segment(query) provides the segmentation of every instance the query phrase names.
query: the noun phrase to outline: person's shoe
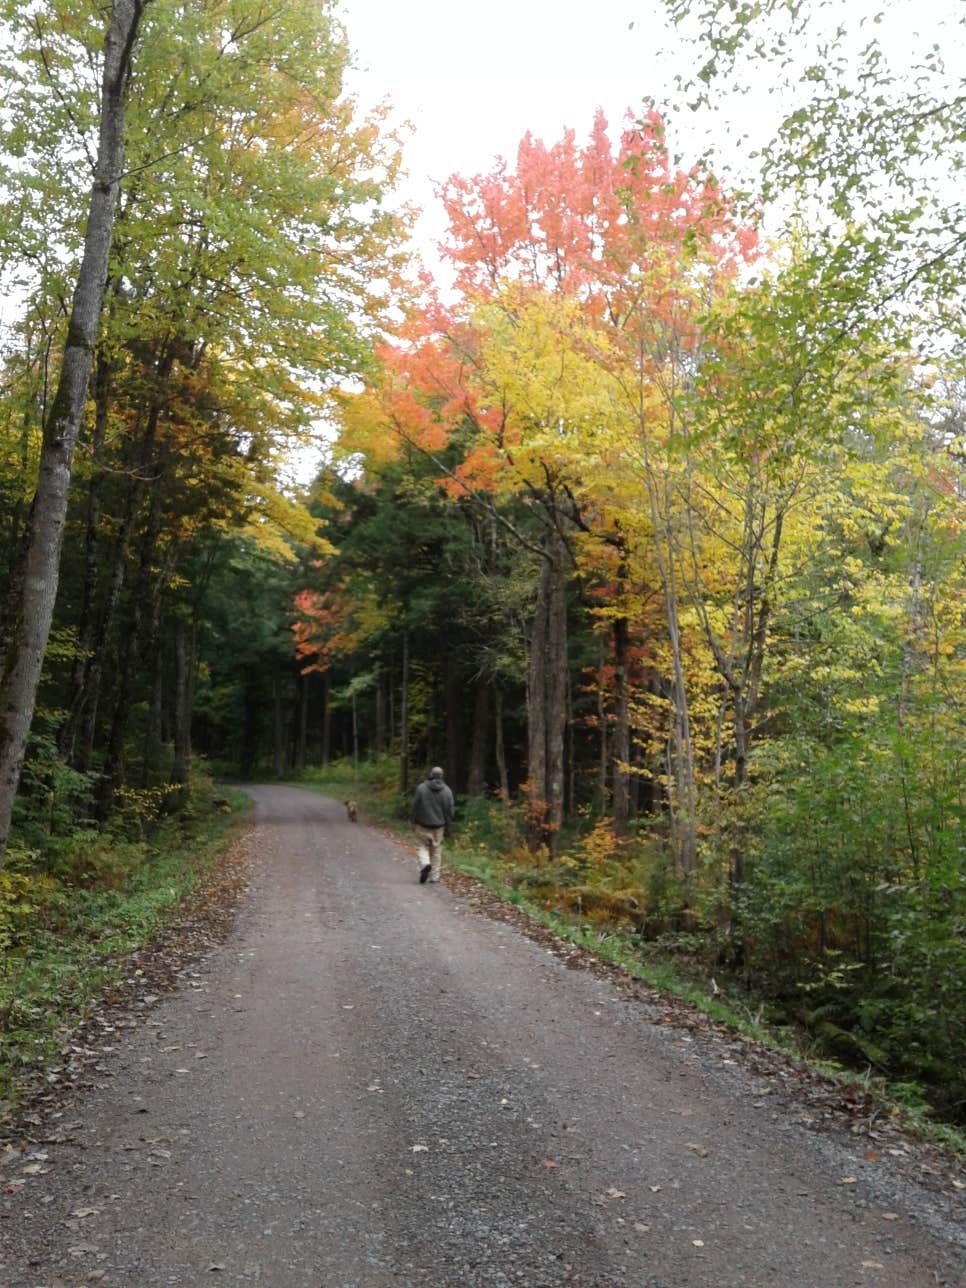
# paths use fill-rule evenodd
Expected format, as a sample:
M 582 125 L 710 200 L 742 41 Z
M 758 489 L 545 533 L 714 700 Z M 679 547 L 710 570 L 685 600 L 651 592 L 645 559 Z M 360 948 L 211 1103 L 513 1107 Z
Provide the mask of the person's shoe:
M 430 875 L 431 871 L 431 864 L 428 863 L 420 867 L 419 882 L 422 884 L 426 882 Z
M 438 875 L 430 877 L 430 883 L 440 883 L 440 877 L 441 876 Z

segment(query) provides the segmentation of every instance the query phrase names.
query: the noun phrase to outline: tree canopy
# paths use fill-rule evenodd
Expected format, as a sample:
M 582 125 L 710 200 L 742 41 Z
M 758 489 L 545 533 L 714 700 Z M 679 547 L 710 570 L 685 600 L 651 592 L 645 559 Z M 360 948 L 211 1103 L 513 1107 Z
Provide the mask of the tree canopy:
M 343 90 L 350 41 L 328 0 L 172 2 L 12 1 L 0 7 L 9 46 L 0 129 L 0 273 L 23 301 L 0 367 L 0 558 L 4 684 L 33 649 L 39 678 L 4 708 L 30 736 L 8 844 L 7 872 L 49 873 L 66 825 L 48 804 L 62 790 L 89 825 L 122 836 L 188 809 L 196 772 L 298 776 L 336 760 L 382 766 L 403 801 L 417 765 L 442 763 L 464 809 L 500 837 L 503 876 L 582 919 L 727 973 L 842 1057 L 930 1084 L 952 1113 L 962 1101 L 964 871 L 966 624 L 962 393 L 962 198 L 962 96 L 947 74 L 948 51 L 929 49 L 912 78 L 895 73 L 875 22 L 825 21 L 829 7 L 790 2 L 667 4 L 697 52 L 681 106 L 703 112 L 761 68 L 787 100 L 774 137 L 743 179 L 716 158 L 674 159 L 674 116 L 651 105 L 544 140 L 525 134 L 514 158 L 440 184 L 449 281 L 407 272 L 408 215 L 393 202 L 402 148 L 380 112 L 365 116 Z M 26 647 L 22 633 L 52 451 L 57 445 L 62 515 L 46 545 L 45 612 Z M 74 437 L 66 448 L 58 394 L 75 349 L 87 365 L 74 382 Z M 295 487 L 286 474 L 293 449 L 313 443 L 322 457 L 313 482 Z M 79 330 L 70 301 L 86 271 L 98 289 Z M 112 42 L 122 15 L 133 22 L 120 75 Z M 107 238 L 94 272 L 86 255 L 94 226 Z M 102 137 L 107 109 L 115 110 L 113 151 Z

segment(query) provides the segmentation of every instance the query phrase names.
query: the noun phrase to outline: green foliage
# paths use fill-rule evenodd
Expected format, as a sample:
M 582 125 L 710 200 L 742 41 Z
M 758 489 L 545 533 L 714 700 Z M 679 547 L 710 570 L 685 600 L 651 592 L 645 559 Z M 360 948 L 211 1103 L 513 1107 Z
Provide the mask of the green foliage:
M 742 945 L 744 977 L 760 994 L 777 999 L 839 1055 L 870 1062 L 880 1072 L 922 1080 L 938 1107 L 952 1111 L 964 1094 L 961 1054 L 966 1044 L 966 1005 L 959 982 L 966 971 L 966 880 L 963 861 L 966 815 L 929 755 L 911 754 L 914 743 L 881 724 L 860 738 L 849 734 L 827 747 L 806 738 L 785 738 L 759 755 L 755 784 L 744 807 L 755 815 L 754 852 L 735 900 L 736 935 Z
M 51 837 L 62 836 L 89 818 L 96 775 L 77 771 L 65 763 L 52 736 L 40 731 L 31 734 L 14 815 L 14 829 L 26 846 L 45 847 Z M 35 719 L 35 728 L 42 730 L 48 722 L 41 711 Z
M 165 824 L 150 841 L 126 841 L 88 830 L 64 836 L 43 853 L 25 847 L 21 838 L 12 842 L 0 882 L 0 1106 L 9 1105 L 29 1082 L 37 1062 L 56 1054 L 68 1032 L 106 986 L 119 980 L 125 971 L 124 957 L 146 943 L 201 880 L 224 842 L 232 815 L 213 811 L 204 814 L 201 804 L 211 789 L 199 782 L 192 796 L 196 806 L 191 817 Z M 235 794 L 236 810 L 248 801 Z
M 482 851 L 498 854 L 508 854 L 519 849 L 525 841 L 525 822 L 520 807 L 512 808 L 506 803 L 483 797 L 468 797 L 459 801 L 458 835 L 461 849 L 466 850 L 478 849 Z

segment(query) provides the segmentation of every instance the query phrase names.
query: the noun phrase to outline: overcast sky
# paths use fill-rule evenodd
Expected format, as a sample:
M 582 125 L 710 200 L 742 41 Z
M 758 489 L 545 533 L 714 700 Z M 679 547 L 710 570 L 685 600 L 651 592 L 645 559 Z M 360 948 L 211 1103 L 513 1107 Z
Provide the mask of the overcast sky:
M 496 154 L 513 161 L 519 139 L 528 130 L 550 142 L 569 125 L 586 138 L 597 106 L 603 108 L 615 133 L 627 108 L 637 109 L 647 95 L 660 103 L 672 93 L 675 73 L 688 71 L 695 54 L 668 30 L 661 0 L 482 0 L 476 5 L 447 0 L 342 0 L 342 9 L 356 63 L 349 85 L 364 106 L 388 98 L 416 130 L 407 145 L 406 197 L 426 210 L 417 232 L 421 245 L 429 246 L 443 234 L 442 216 L 433 204 L 433 185 L 453 173 L 472 174 L 489 167 Z M 898 66 L 917 43 L 912 32 L 948 45 L 950 27 L 966 14 L 965 0 L 834 0 L 824 10 L 830 22 L 888 10 L 887 22 L 876 31 Z M 765 68 L 740 105 L 731 104 L 710 137 L 716 151 L 726 159 L 747 132 L 763 144 L 778 120 L 779 104 L 764 93 L 770 74 Z M 672 141 L 690 163 L 700 152 L 708 136 L 699 132 Z
M 574 127 L 580 139 L 589 133 L 596 108 L 602 107 L 616 130 L 627 108 L 638 109 L 645 95 L 660 97 L 671 81 L 658 55 L 668 38 L 662 19 L 642 16 L 660 9 L 652 0 L 592 0 L 579 5 L 569 0 L 488 0 L 472 5 L 453 0 L 408 0 L 404 3 L 384 3 L 379 0 L 343 0 L 342 8 L 357 66 L 349 82 L 363 106 L 387 98 L 415 129 L 406 146 L 407 169 L 406 196 L 427 211 L 420 225 L 422 241 L 431 240 L 443 232 L 441 216 L 433 208 L 432 186 L 454 173 L 471 174 L 489 168 L 496 154 L 514 160 L 518 141 L 527 130 L 549 141 L 558 138 L 566 125 Z

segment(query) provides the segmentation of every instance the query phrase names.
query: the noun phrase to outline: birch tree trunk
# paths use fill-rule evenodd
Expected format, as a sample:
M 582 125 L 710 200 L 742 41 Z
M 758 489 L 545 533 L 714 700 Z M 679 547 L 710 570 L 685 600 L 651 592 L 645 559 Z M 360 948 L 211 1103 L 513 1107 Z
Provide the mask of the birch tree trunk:
M 10 640 L 0 679 L 0 862 L 5 850 L 57 594 L 60 559 L 73 454 L 82 421 L 108 267 L 123 156 L 125 95 L 140 21 L 147 0 L 113 0 L 105 39 L 98 146 L 83 254 L 73 299 L 58 387 L 45 424 L 37 487 L 31 509 L 21 592 L 13 606 Z

